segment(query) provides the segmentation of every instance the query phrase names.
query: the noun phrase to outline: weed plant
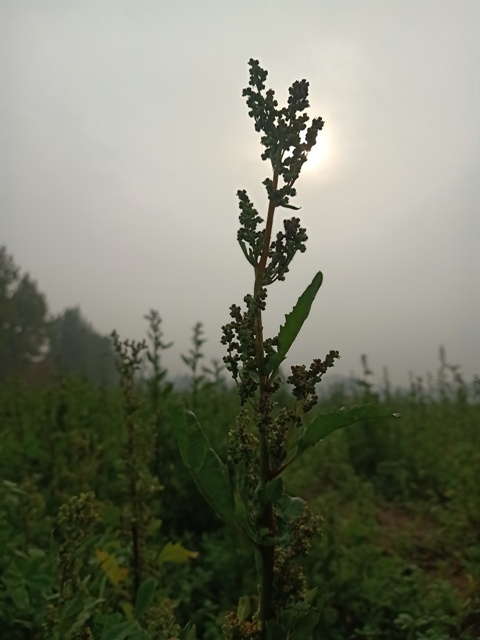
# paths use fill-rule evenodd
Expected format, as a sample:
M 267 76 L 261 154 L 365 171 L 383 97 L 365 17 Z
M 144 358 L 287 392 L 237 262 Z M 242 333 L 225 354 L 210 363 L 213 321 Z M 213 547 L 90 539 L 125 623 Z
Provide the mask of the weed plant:
M 278 281 L 284 281 L 295 254 L 305 252 L 307 235 L 298 217 L 283 218 L 283 229 L 274 235 L 275 219 L 280 209 L 297 210 L 290 200 L 296 196 L 295 184 L 324 124 L 320 116 L 310 120 L 307 114 L 309 85 L 306 80 L 294 82 L 290 88 L 287 107 L 279 108 L 273 90 L 264 88 L 268 73 L 253 59 L 249 61 L 250 81 L 243 94 L 264 148 L 261 158 L 270 164 L 272 175 L 264 180 L 268 204 L 266 220 L 262 219 L 246 192 L 238 190 L 240 213 L 237 239 L 244 255 L 253 270 L 253 290 L 243 298 L 244 309 L 234 303 L 230 308 L 231 322 L 224 326 L 222 342 L 228 349 L 224 361 L 236 384 L 241 406 L 229 438 L 228 468 L 212 448 L 195 415 L 190 411 L 178 414 L 177 434 L 181 455 L 207 502 L 226 522 L 236 527 L 252 543 L 258 574 L 258 591 L 241 597 L 236 611 L 228 613 L 223 629 L 226 640 L 306 640 L 311 636 L 319 618 L 316 589 L 308 590 L 302 568 L 298 560 L 308 554 L 319 523 L 305 502 L 286 493 L 281 475 L 305 451 L 339 428 L 362 419 L 379 419 L 378 405 L 364 405 L 309 417 L 318 400 L 316 386 L 339 357 L 339 352 L 331 349 L 323 359 L 315 358 L 309 366 L 295 364 L 285 382 L 291 386 L 292 402 L 277 410 L 275 397 L 283 382 L 280 368 L 307 317 L 324 277 L 318 271 L 274 338 L 264 337 L 263 316 L 266 308 L 268 288 Z M 199 350 L 193 350 L 189 359 L 183 358 L 195 374 Z M 197 325 L 193 344 L 202 345 Z

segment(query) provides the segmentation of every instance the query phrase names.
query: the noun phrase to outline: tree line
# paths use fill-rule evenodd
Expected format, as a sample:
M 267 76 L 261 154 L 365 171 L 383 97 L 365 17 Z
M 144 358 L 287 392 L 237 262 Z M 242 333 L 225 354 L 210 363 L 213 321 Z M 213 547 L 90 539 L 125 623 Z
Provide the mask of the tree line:
M 36 381 L 44 381 L 62 373 L 82 375 L 97 384 L 102 383 L 113 384 L 117 378 L 114 352 L 110 338 L 99 334 L 83 315 L 79 307 L 67 308 L 56 316 L 49 313 L 47 298 L 29 274 L 23 272 L 5 246 L 0 246 L 0 381 L 16 376 Z

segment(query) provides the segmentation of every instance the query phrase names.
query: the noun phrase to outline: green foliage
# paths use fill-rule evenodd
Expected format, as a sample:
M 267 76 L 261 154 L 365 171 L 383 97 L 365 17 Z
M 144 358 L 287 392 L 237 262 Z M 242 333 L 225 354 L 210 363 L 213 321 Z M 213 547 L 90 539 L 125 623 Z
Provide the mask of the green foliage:
M 167 370 L 163 367 L 161 362 L 162 352 L 171 347 L 174 343 L 165 343 L 163 339 L 163 331 L 161 327 L 162 320 L 157 310 L 151 309 L 149 313 L 143 317 L 148 323 L 149 329 L 147 333 L 148 341 L 146 356 L 149 363 L 152 369 L 152 373 L 147 380 L 147 386 L 149 391 L 150 399 L 154 412 L 158 414 L 162 408 L 162 399 L 167 396 L 172 389 L 172 385 L 167 382 L 166 378 L 167 374 Z
M 250 622 L 258 606 L 257 578 L 248 539 L 223 525 L 202 500 L 178 458 L 176 467 L 166 466 L 161 479 L 164 491 L 145 495 L 151 520 L 145 532 L 149 572 L 143 580 L 158 580 L 153 601 L 140 622 L 133 615 L 136 600 L 132 594 L 132 549 L 124 528 L 126 478 L 122 461 L 126 452 L 124 403 L 118 391 L 98 388 L 83 380 L 61 378 L 44 390 L 13 382 L 0 388 L 0 418 L 3 481 L 0 485 L 0 542 L 4 550 L 0 562 L 0 636 L 14 640 L 54 638 L 41 627 L 50 616 L 71 626 L 78 621 L 91 630 L 94 638 L 117 637 L 177 638 L 180 632 L 149 631 L 186 626 L 188 619 L 196 624 L 196 635 L 203 640 L 220 640 L 226 612 L 236 625 L 240 598 L 250 606 L 240 610 L 241 622 Z M 314 536 L 308 557 L 300 558 L 308 584 L 319 586 L 314 604 L 320 614 L 312 638 L 336 640 L 382 637 L 402 640 L 409 635 L 417 640 L 434 637 L 469 640 L 477 636 L 480 608 L 479 437 L 480 411 L 474 385 L 446 373 L 441 397 L 439 376 L 415 384 L 384 399 L 386 390 L 375 386 L 370 375 L 369 401 L 381 415 L 400 411 L 403 421 L 366 420 L 332 433 L 321 445 L 304 450 L 301 465 L 289 465 L 281 475 L 262 486 L 248 482 L 248 464 L 243 473 L 244 497 L 235 503 L 253 510 L 270 500 L 277 504 L 283 494 L 303 497 L 289 508 L 309 504 L 313 515 L 323 514 L 322 535 Z M 61 505 L 89 490 L 97 495 L 93 505 L 100 519 L 71 557 L 79 568 L 77 602 L 59 607 L 59 558 L 64 537 L 55 521 Z M 231 390 L 220 385 L 200 388 L 198 405 L 208 442 L 221 442 L 235 422 L 238 405 Z M 337 385 L 319 399 L 319 408 L 309 412 L 309 422 L 341 405 L 357 405 L 367 400 L 363 385 Z M 174 406 L 180 399 L 173 390 L 165 397 L 162 448 L 175 452 Z M 245 418 L 247 431 L 233 443 L 229 458 L 231 481 L 243 474 L 231 457 L 255 437 L 255 425 Z M 153 419 L 148 385 L 134 385 L 141 420 Z M 293 540 L 286 518 L 280 522 L 278 536 Z M 466 404 L 457 390 L 460 384 L 470 390 Z M 177 553 L 189 562 L 176 563 Z
M 268 362 L 268 372 L 277 372 L 280 366 L 298 335 L 302 327 L 310 312 L 312 304 L 321 285 L 323 280 L 323 274 L 318 272 L 311 283 L 300 297 L 292 311 L 285 317 L 285 324 L 281 326 L 277 339 L 278 348 L 277 353 L 270 358 Z
M 344 407 L 325 414 L 318 414 L 311 423 L 306 425 L 304 429 L 297 438 L 295 458 L 307 449 L 315 445 L 322 440 L 335 431 L 360 421 L 365 420 L 384 419 L 388 417 L 392 417 L 399 418 L 400 414 L 391 414 L 379 405 L 360 405 L 358 406 Z
M 186 627 L 181 631 L 179 636 L 179 640 L 196 640 L 196 627 L 194 624 L 188 623 Z
M 199 388 L 205 380 L 204 373 L 199 370 L 200 361 L 204 358 L 204 354 L 202 348 L 206 341 L 207 340 L 203 337 L 204 331 L 202 322 L 198 322 L 193 326 L 192 342 L 192 346 L 187 355 L 182 355 L 181 358 L 190 370 L 191 374 L 191 379 L 190 383 L 191 387 L 191 398 L 192 406 L 195 407 Z
M 80 309 L 76 307 L 64 311 L 50 320 L 48 332 L 49 340 L 49 350 L 44 362 L 53 370 L 57 368 L 64 374 L 84 375 L 95 384 L 105 383 L 112 384 L 116 382 L 117 378 L 115 366 L 115 358 L 110 339 L 106 336 L 99 335 L 82 315 Z
M 234 515 L 234 500 L 227 469 L 210 445 L 206 436 L 193 413 L 185 410 L 177 410 L 176 431 L 180 451 L 184 463 L 191 473 L 199 490 L 213 509 L 228 522 L 232 522 Z
M 136 618 L 140 619 L 152 603 L 157 585 L 157 580 L 154 578 L 149 578 L 141 584 L 137 592 L 135 601 L 134 614 Z
M 15 264 L 12 256 L 8 254 L 5 246 L 0 246 L 0 381 L 15 373 L 23 375 L 27 373 L 30 364 L 41 355 L 47 336 L 47 305 L 45 296 L 39 292 L 37 285 L 28 274 L 21 275 L 19 269 Z

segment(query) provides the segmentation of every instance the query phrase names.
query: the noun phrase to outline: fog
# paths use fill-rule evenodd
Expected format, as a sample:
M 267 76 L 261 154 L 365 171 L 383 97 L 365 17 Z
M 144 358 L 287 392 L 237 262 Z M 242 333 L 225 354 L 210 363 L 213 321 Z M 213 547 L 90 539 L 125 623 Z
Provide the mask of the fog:
M 360 371 L 359 356 L 365 352 L 378 376 L 386 365 L 394 382 L 405 383 L 411 370 L 420 375 L 437 368 L 440 344 L 468 376 L 480 372 L 480 250 L 480 4 L 478 0 L 370 1 L 203 1 L 124 2 L 3 0 L 0 4 L 0 239 L 22 269 L 29 272 L 47 297 L 52 315 L 76 304 L 101 334 L 116 329 L 123 338 L 142 338 L 147 328 L 143 316 L 152 307 L 161 313 L 166 341 L 175 342 L 163 359 L 173 376 L 187 371 L 179 356 L 188 350 L 192 326 L 198 321 L 205 323 L 207 359 L 222 359 L 221 326 L 229 321 L 228 307 L 252 290 L 253 274 L 236 241 L 238 210 L 236 190 L 246 189 L 262 214 L 266 211 L 266 194 L 261 183 L 270 169 L 260 158 L 262 149 L 241 94 L 248 81 L 248 60 L 255 57 L 269 72 L 268 82 L 282 104 L 293 81 L 305 78 L 310 82 L 311 116 L 322 116 L 326 124 L 319 138 L 319 153 L 298 181 L 298 213 L 309 234 L 306 253 L 296 257 L 286 281 L 272 286 L 265 321 L 267 334 L 273 334 L 318 269 L 324 273 L 323 285 L 289 361 L 307 363 L 334 348 L 341 352 L 336 374 Z

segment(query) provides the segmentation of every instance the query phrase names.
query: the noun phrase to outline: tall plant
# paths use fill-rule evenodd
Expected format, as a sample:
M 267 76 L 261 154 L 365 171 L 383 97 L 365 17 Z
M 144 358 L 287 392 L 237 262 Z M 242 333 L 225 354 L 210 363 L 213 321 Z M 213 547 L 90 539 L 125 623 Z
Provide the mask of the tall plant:
M 229 461 L 224 463 L 212 448 L 194 413 L 179 409 L 176 430 L 182 459 L 191 472 L 200 491 L 213 509 L 224 519 L 238 528 L 251 542 L 255 550 L 259 594 L 242 598 L 236 611 L 227 615 L 224 627 L 225 639 L 302 640 L 310 638 L 319 616 L 315 589 L 308 591 L 298 559 L 308 553 L 312 537 L 318 529 L 317 521 L 304 501 L 285 492 L 282 474 L 303 453 L 334 431 L 360 420 L 381 417 L 377 406 L 356 406 L 310 417 L 317 402 L 316 386 L 339 357 L 338 351 L 331 349 L 323 359 L 315 358 L 309 366 L 295 364 L 286 380 L 291 387 L 292 401 L 280 410 L 276 409 L 274 397 L 282 382 L 280 368 L 308 316 L 323 279 L 322 272 L 317 272 L 274 337 L 265 337 L 263 324 L 268 288 L 278 281 L 284 281 L 296 252 L 304 252 L 307 234 L 297 217 L 283 219 L 283 229 L 274 234 L 274 223 L 280 209 L 297 210 L 290 202 L 296 195 L 295 184 L 324 124 L 321 117 L 311 119 L 307 116 L 309 83 L 305 80 L 294 82 L 290 88 L 287 106 L 279 108 L 273 89 L 264 90 L 268 72 L 261 68 L 258 61 L 251 59 L 249 63 L 250 82 L 243 94 L 264 148 L 261 158 L 271 166 L 271 176 L 262 181 L 269 197 L 265 222 L 244 190 L 237 192 L 240 208 L 238 242 L 253 271 L 253 290 L 244 297 L 244 307 L 234 304 L 230 308 L 231 321 L 223 327 L 222 342 L 228 351 L 224 361 L 237 385 L 241 405 L 235 429 L 230 432 Z

